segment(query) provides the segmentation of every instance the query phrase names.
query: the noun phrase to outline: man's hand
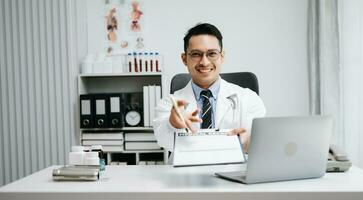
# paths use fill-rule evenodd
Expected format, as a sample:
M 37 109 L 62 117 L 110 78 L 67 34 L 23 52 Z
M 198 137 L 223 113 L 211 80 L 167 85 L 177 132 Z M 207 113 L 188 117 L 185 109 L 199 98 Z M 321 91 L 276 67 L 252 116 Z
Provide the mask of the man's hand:
M 235 128 L 237 129 L 233 129 L 230 133 L 230 135 L 238 135 L 240 139 L 242 144 L 243 144 L 243 149 L 245 153 L 248 153 L 248 150 L 250 142 L 250 136 L 247 132 L 245 128 Z
M 172 106 L 171 113 L 169 119 L 169 121 L 173 127 L 180 129 L 184 128 L 188 128 L 190 130 L 194 133 L 197 131 L 193 126 L 192 124 L 193 122 L 197 122 L 201 123 L 203 121 L 197 116 L 199 112 L 199 108 L 194 111 L 190 113 L 183 114 L 183 119 L 181 119 L 177 113 L 176 109 L 173 107 Z M 184 108 L 187 104 L 187 102 L 183 100 L 178 100 L 177 103 L 179 111 L 184 110 Z

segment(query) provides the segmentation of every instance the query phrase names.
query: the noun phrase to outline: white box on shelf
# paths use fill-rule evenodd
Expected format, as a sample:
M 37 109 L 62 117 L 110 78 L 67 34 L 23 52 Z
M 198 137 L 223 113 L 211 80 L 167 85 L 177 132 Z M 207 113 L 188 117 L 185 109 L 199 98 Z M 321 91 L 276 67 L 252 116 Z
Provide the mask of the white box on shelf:
M 103 145 L 102 148 L 103 151 L 106 152 L 120 152 L 124 151 L 123 145 Z
M 157 150 L 162 148 L 156 143 L 158 142 L 125 142 L 125 150 Z
M 156 165 L 156 161 L 146 161 L 146 165 Z
M 138 165 L 146 165 L 146 161 L 140 161 L 139 160 Z
M 83 133 L 82 135 L 82 139 L 85 140 L 122 140 L 123 138 L 123 133 Z
M 156 139 L 154 133 L 125 133 L 125 141 L 156 141 Z
M 82 143 L 84 145 L 121 145 L 119 146 L 123 145 L 123 140 L 83 140 Z

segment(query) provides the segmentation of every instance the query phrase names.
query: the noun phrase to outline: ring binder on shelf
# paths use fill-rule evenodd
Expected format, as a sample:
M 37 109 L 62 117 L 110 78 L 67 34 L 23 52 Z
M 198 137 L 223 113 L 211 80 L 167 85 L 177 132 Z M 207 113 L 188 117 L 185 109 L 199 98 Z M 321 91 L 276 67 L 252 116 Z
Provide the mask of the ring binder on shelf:
M 99 94 L 94 96 L 95 110 L 95 126 L 93 127 L 100 128 L 107 128 L 108 126 L 108 119 L 107 119 L 109 111 L 108 109 L 109 105 L 109 101 L 108 100 L 107 95 L 103 94 Z
M 109 110 L 108 123 L 108 127 L 113 128 L 120 128 L 124 126 L 124 121 L 123 117 L 124 113 L 123 112 L 125 104 L 124 98 L 122 93 L 117 93 L 119 94 L 109 94 Z
M 92 128 L 94 125 L 94 108 L 93 95 L 80 95 L 80 127 L 83 128 Z

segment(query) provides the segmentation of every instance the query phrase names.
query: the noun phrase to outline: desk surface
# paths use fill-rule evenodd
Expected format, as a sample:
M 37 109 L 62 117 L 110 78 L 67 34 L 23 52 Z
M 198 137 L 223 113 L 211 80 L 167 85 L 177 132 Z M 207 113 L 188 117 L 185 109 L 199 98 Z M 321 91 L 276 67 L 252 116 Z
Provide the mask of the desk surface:
M 215 177 L 214 172 L 241 170 L 246 167 L 242 165 L 209 166 L 176 168 L 167 165 L 151 166 L 135 165 L 137 166 L 107 166 L 99 181 L 85 182 L 57 182 L 52 180 L 52 169 L 60 166 L 53 166 L 40 171 L 14 182 L 0 188 L 0 199 L 38 199 L 41 197 L 52 199 L 78 198 L 85 199 L 111 199 L 116 198 L 120 199 L 124 198 L 151 199 L 155 198 L 178 199 L 194 198 L 203 199 L 219 199 L 223 198 L 236 199 L 240 199 L 246 197 L 257 199 L 264 199 L 273 197 L 280 199 L 337 199 L 341 198 L 348 199 L 363 199 L 363 170 L 354 166 L 347 173 L 327 173 L 323 178 L 280 182 L 246 185 L 229 181 Z

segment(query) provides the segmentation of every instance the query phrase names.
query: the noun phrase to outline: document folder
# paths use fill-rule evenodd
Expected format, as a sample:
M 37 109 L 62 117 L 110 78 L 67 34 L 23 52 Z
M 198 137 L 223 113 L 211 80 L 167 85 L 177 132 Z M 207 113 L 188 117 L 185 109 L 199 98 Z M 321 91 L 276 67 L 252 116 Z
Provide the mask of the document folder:
M 245 156 L 242 149 L 242 145 L 238 136 L 236 135 L 230 135 L 228 130 L 217 131 L 210 129 L 203 129 L 196 133 L 192 133 L 180 132 L 175 133 L 174 142 L 174 158 L 173 163 L 174 167 L 189 166 L 207 165 L 224 164 L 233 164 L 242 163 L 246 161 Z
M 93 95 L 80 95 L 80 127 L 83 128 L 93 128 L 94 124 L 94 106 Z
M 125 104 L 123 94 L 119 93 L 117 94 L 109 94 L 108 98 L 109 104 L 109 110 L 108 123 L 108 127 L 113 128 L 120 128 L 124 126 L 124 121 L 123 117 L 124 113 L 123 112 Z
M 109 104 L 109 102 L 106 94 L 97 94 L 99 95 L 95 95 L 94 99 L 95 109 L 95 126 L 93 127 L 100 128 L 107 128 L 108 126 L 108 116 L 109 110 L 107 109 Z

